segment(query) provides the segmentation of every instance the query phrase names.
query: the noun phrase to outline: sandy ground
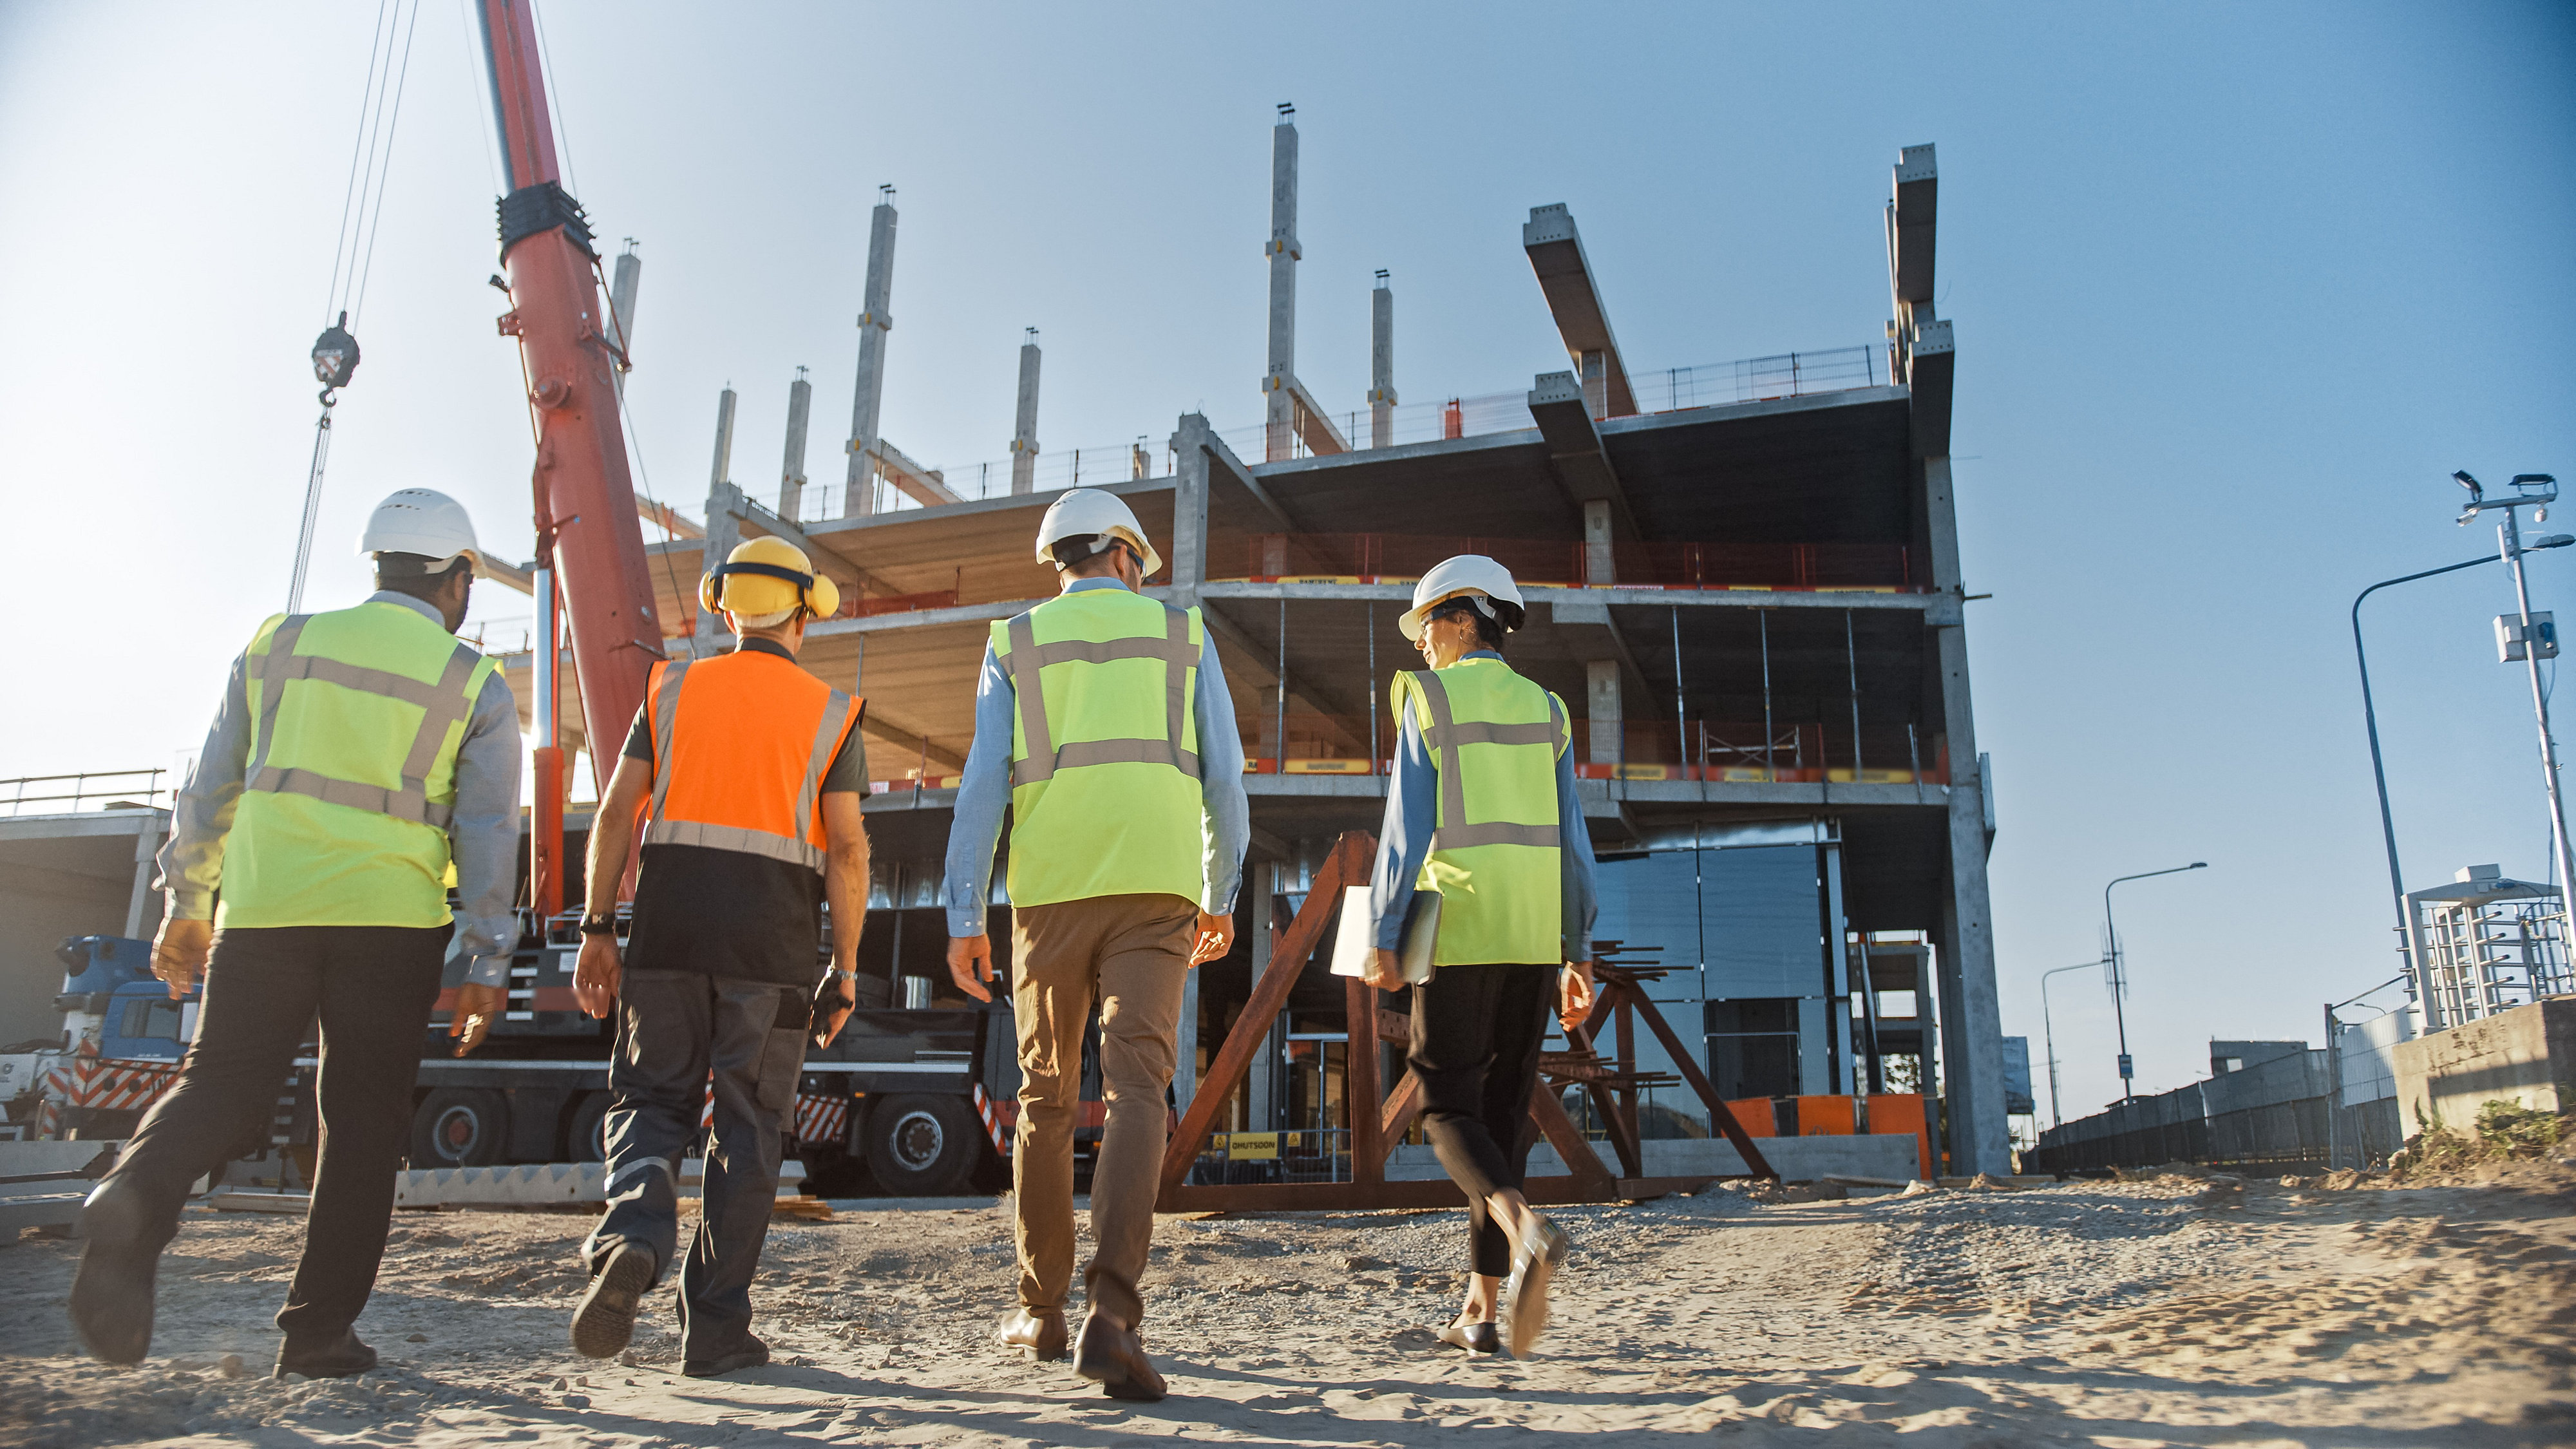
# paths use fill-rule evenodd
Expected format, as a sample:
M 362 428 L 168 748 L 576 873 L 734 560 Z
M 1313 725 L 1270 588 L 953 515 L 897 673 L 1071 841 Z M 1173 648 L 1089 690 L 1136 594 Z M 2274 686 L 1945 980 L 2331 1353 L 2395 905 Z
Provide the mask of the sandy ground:
M 196 1210 L 164 1263 L 156 1355 L 134 1370 L 107 1370 L 75 1355 L 63 1308 L 77 1245 L 29 1237 L 0 1251 L 0 1292 L 13 1327 L 0 1362 L 0 1445 L 417 1443 L 1119 1445 L 1166 1439 L 1333 1446 L 1731 1443 L 1950 1446 L 2039 1444 L 2453 1446 L 2576 1445 L 2576 1195 L 2563 1175 L 2521 1186 L 2241 1191 L 2174 1179 L 1763 1206 L 1733 1188 L 1643 1205 L 1564 1210 L 1578 1252 L 1560 1283 L 1558 1325 L 1529 1362 L 1469 1361 L 1428 1336 L 1455 1304 L 1462 1215 L 1402 1213 L 1164 1220 L 1157 1228 L 1149 1342 L 1175 1392 L 1156 1406 L 1111 1402 L 1065 1368 L 1008 1358 L 986 1336 L 1013 1294 L 1006 1207 L 850 1211 L 831 1223 L 779 1223 L 755 1294 L 779 1362 L 725 1382 L 681 1379 L 668 1305 L 656 1311 L 624 1363 L 582 1361 L 565 1343 L 584 1219 L 538 1214 L 403 1213 L 364 1332 L 387 1363 L 356 1381 L 274 1381 L 271 1325 L 300 1237 L 296 1221 Z

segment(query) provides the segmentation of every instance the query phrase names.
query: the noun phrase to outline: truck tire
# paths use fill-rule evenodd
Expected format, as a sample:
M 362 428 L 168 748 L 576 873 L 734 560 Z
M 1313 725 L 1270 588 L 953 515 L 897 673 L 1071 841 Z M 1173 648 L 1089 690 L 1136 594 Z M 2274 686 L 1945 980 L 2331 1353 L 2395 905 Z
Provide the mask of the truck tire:
M 427 1093 L 414 1115 L 411 1163 L 416 1170 L 489 1165 L 500 1160 L 507 1138 L 507 1105 L 500 1092 L 482 1089 L 440 1088 Z
M 864 1156 L 879 1187 L 890 1196 L 945 1196 L 958 1192 L 973 1167 L 981 1129 L 972 1109 L 960 1097 L 902 1094 L 881 1098 L 871 1110 L 863 1143 Z
M 591 1092 L 580 1096 L 570 1116 L 566 1136 L 566 1160 L 577 1163 L 605 1161 L 604 1120 L 611 1098 L 607 1092 Z

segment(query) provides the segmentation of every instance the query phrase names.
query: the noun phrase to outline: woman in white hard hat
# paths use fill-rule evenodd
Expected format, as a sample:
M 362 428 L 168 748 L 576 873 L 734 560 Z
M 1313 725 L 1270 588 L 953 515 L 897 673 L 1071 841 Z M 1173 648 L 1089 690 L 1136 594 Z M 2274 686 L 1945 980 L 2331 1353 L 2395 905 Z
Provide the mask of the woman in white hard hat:
M 1462 1312 L 1438 1336 L 1471 1353 L 1493 1353 L 1505 1343 L 1495 1319 L 1504 1318 L 1512 1353 L 1525 1354 L 1547 1324 L 1549 1282 L 1570 1246 L 1563 1232 L 1528 1205 L 1520 1190 L 1531 1140 L 1529 1104 L 1551 1009 L 1573 1020 L 1592 1003 L 1589 930 L 1595 913 L 1592 854 L 1573 780 L 1567 712 L 1560 698 L 1514 671 L 1503 658 L 1504 637 L 1523 622 L 1524 605 L 1509 572 L 1489 557 L 1449 558 L 1424 576 L 1398 626 L 1430 667 L 1397 675 L 1391 693 L 1400 733 L 1370 898 L 1377 950 L 1370 984 L 1389 991 L 1405 983 L 1399 954 L 1418 891 L 1438 894 L 1430 979 L 1412 988 L 1409 1064 L 1423 1091 L 1425 1134 L 1469 1201 L 1471 1274 Z

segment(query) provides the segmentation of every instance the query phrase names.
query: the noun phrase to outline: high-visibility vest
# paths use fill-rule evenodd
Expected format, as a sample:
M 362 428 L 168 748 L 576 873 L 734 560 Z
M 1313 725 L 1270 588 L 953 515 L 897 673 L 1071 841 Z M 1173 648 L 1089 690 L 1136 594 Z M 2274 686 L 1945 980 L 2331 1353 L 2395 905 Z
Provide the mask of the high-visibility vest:
M 1207 842 L 1194 707 L 1205 626 L 1197 609 L 1177 609 L 1120 588 L 1065 593 L 992 628 L 990 643 L 1015 692 L 1011 779 L 1014 820 L 1006 881 L 1012 903 L 1029 906 L 1110 895 L 1157 893 L 1200 899 Z
M 742 852 L 823 872 L 827 853 L 819 793 L 826 771 L 863 715 L 864 701 L 832 688 L 791 661 L 754 649 L 692 661 L 655 664 L 647 690 L 655 777 L 642 844 L 681 844 Z
M 1390 690 L 1395 711 L 1413 710 L 1437 774 L 1436 831 L 1417 888 L 1437 890 L 1443 899 L 1433 960 L 1440 965 L 1479 963 L 1549 963 L 1561 960 L 1563 907 L 1556 762 L 1571 743 L 1563 704 L 1553 693 L 1522 677 L 1499 659 L 1464 659 L 1443 670 L 1398 673 Z
M 435 927 L 450 921 L 446 900 L 457 753 L 494 662 L 406 604 L 367 601 L 349 609 L 268 619 L 244 653 L 244 683 L 251 728 L 245 783 L 225 842 L 218 925 L 257 928 L 311 925 Z

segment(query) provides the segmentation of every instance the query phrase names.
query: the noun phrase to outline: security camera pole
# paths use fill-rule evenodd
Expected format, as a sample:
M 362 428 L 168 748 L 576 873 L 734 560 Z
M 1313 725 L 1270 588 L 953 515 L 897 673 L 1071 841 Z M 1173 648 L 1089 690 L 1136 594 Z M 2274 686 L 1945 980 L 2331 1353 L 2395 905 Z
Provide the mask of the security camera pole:
M 2548 702 L 2539 667 L 2542 657 L 2557 655 L 2553 620 L 2536 622 L 2529 604 L 2518 509 L 2527 506 L 2535 508 L 2535 522 L 2546 522 L 2546 506 L 2558 498 L 2553 475 L 2525 474 L 2512 478 L 2513 495 L 2487 500 L 2478 481 L 2463 470 L 2452 475 L 2472 496 L 2457 520 L 2463 527 L 2484 510 L 2501 510 L 2503 516 L 2498 531 L 2501 554 L 2512 571 L 2518 606 L 2518 622 L 2498 621 L 2499 649 L 2504 663 L 2518 657 L 2526 662 L 2537 721 L 2562 899 L 2562 920 L 2567 919 L 2567 896 L 2576 893 L 2576 856 L 2571 853 L 2560 789 L 2559 768 L 2549 720 Z

